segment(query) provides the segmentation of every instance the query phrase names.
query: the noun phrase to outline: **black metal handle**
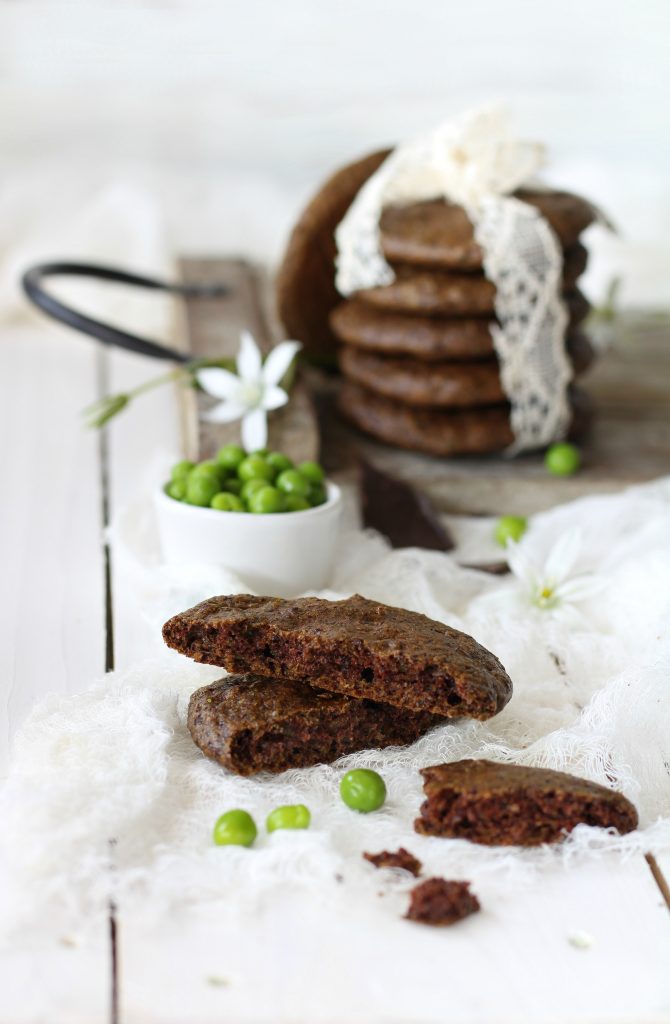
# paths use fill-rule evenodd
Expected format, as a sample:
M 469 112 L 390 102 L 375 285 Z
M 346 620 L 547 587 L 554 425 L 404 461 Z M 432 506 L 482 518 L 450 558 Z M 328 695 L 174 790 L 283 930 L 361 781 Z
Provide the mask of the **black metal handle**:
M 33 266 L 22 275 L 22 286 L 27 297 L 46 314 L 59 321 L 108 345 L 117 347 L 153 358 L 183 363 L 188 362 L 191 357 L 173 348 L 151 340 L 143 338 L 90 317 L 71 308 L 43 289 L 42 283 L 45 278 L 56 276 L 78 276 L 116 282 L 165 292 L 176 295 L 207 298 L 221 297 L 229 294 L 230 289 L 222 284 L 187 285 L 167 282 L 101 265 L 71 262 L 54 262 Z

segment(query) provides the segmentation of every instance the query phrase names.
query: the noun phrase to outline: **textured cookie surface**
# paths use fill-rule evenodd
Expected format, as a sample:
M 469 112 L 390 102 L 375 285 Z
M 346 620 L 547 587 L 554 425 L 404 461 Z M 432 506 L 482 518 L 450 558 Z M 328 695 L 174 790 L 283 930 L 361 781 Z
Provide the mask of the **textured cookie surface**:
M 443 719 L 426 712 L 410 712 L 387 705 L 317 690 L 303 682 L 246 675 L 234 675 L 198 690 L 191 696 L 188 713 L 188 727 L 194 741 L 204 754 L 239 775 L 250 775 L 263 771 L 274 772 L 331 762 L 342 756 L 359 750 L 411 743 Z
M 391 358 L 344 345 L 339 354 L 340 368 L 345 376 L 376 393 L 411 405 L 441 408 L 465 408 L 503 403 L 508 400 L 502 386 L 498 362 L 494 359 L 471 362 L 441 362 L 429 363 L 420 360 Z M 575 344 L 580 373 L 590 364 L 593 353 L 587 339 L 582 336 Z M 577 371 L 573 361 L 573 373 Z
M 622 795 L 590 781 L 557 771 L 477 760 L 464 760 L 458 762 L 430 767 L 423 770 L 425 799 L 415 824 L 416 831 L 424 834 L 466 839 L 485 845 L 514 845 L 531 846 L 558 841 L 579 824 L 614 828 L 623 834 L 637 827 L 637 813 L 633 805 Z
M 406 355 L 427 361 L 458 360 L 474 360 L 491 356 L 494 351 L 491 328 L 495 321 L 489 317 L 440 317 L 412 316 L 377 309 L 353 298 L 341 303 L 331 312 L 330 321 L 333 332 L 341 341 L 369 351 L 399 356 Z M 574 290 L 564 296 L 570 320 L 568 330 L 573 333 L 591 309 L 581 292 Z
M 391 312 L 432 316 L 493 316 L 496 294 L 496 286 L 482 274 L 463 273 L 422 269 L 403 264 L 395 266 L 395 280 L 388 285 L 362 290 L 356 293 L 357 297 L 368 305 Z M 567 254 L 564 265 L 563 284 L 566 292 L 574 287 L 586 264 L 586 250 L 579 246 Z
M 501 710 L 511 697 L 512 683 L 498 659 L 469 636 L 420 614 L 371 601 L 357 595 L 337 602 L 308 597 L 290 600 L 244 595 L 214 597 L 170 619 L 163 628 L 165 643 L 197 661 L 220 666 L 232 672 L 308 681 L 316 688 L 443 716 L 461 716 L 487 719 Z
M 421 266 L 471 271 L 483 267 L 483 251 L 474 239 L 473 226 L 463 207 L 440 200 L 431 200 L 406 206 L 391 206 L 384 210 L 381 220 L 381 228 L 383 251 L 389 262 L 403 262 Z M 595 220 L 596 212 L 592 204 L 579 196 L 564 192 L 531 192 L 521 189 L 516 196 L 534 207 L 547 219 L 564 248 L 576 243 L 581 233 Z
M 338 395 L 338 406 L 343 416 L 360 430 L 390 445 L 438 456 L 477 455 L 501 451 L 514 441 L 509 418 L 509 406 L 505 404 L 456 410 L 414 407 L 374 393 L 354 382 L 345 379 Z M 588 428 L 592 417 L 592 407 L 587 394 L 573 387 L 570 394 L 573 414 L 569 437 L 575 439 L 581 437 Z
M 410 893 L 410 903 L 406 916 L 408 920 L 435 926 L 449 926 L 480 910 L 478 898 L 470 891 L 470 883 L 463 881 L 456 881 L 439 878 L 430 878 L 414 887 Z

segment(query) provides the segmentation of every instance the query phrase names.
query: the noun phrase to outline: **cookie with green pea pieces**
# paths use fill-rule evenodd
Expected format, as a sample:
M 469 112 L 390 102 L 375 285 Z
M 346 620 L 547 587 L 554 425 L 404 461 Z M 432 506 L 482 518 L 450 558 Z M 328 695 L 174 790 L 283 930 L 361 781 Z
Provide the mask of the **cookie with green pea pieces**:
M 219 449 L 215 457 L 195 462 L 184 458 L 173 465 L 169 481 L 163 487 L 165 494 L 174 500 L 200 507 L 223 512 L 246 512 L 252 514 L 271 514 L 306 511 L 324 503 L 328 497 L 325 481 L 325 470 L 317 461 L 307 460 L 296 466 L 291 458 L 282 452 L 263 449 L 246 452 L 240 445 L 228 444 Z

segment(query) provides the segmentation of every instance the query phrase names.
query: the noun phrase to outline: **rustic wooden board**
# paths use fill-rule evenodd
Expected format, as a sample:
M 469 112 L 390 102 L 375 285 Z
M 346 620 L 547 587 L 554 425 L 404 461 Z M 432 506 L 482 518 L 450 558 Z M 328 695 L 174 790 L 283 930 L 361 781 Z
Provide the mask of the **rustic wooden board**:
M 620 315 L 611 327 L 611 346 L 582 381 L 595 402 L 596 414 L 591 434 L 582 444 L 584 467 L 574 478 L 554 478 L 545 471 L 541 455 L 526 455 L 511 460 L 502 456 L 454 459 L 442 459 L 404 451 L 369 439 L 342 421 L 335 409 L 338 377 L 309 367 L 294 391 L 290 407 L 271 418 L 271 444 L 309 458 L 317 449 L 309 393 L 317 406 L 321 438 L 321 456 L 331 474 L 341 481 L 354 478 L 360 456 L 427 493 L 439 511 L 477 514 L 532 513 L 585 494 L 607 492 L 670 473 L 670 319 L 634 312 Z M 265 347 L 281 337 L 276 324 L 271 324 L 272 304 L 267 277 L 257 268 L 235 260 L 183 260 L 181 269 L 188 281 L 229 280 L 236 294 L 227 300 L 197 300 L 186 304 L 191 350 L 198 355 L 224 352 L 235 355 L 242 326 L 251 328 Z M 237 424 L 227 428 L 200 426 L 200 450 L 204 456 L 237 433 Z
M 265 274 L 261 269 L 242 260 L 226 259 L 184 259 L 180 266 L 182 278 L 189 283 L 217 282 L 228 285 L 231 293 L 223 298 L 196 299 L 185 302 L 185 325 L 189 351 L 196 357 L 235 357 L 239 349 L 241 330 L 248 329 L 253 334 L 262 351 L 266 352 L 282 338 L 267 300 L 268 290 Z M 318 432 L 315 413 L 308 389 L 299 378 L 292 387 L 290 404 L 268 416 L 269 447 L 286 452 L 295 462 L 316 458 L 318 454 Z M 213 403 L 207 395 L 185 392 L 187 447 L 191 456 L 211 457 L 220 445 L 240 442 L 240 424 L 210 424 L 198 419 L 199 414 Z

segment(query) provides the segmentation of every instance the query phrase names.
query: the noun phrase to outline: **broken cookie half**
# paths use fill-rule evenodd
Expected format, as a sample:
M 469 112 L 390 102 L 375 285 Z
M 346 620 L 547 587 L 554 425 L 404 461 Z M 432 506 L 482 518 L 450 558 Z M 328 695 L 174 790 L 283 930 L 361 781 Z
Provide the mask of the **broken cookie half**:
M 532 846 L 559 841 L 579 824 L 611 828 L 623 833 L 635 830 L 638 822 L 637 810 L 623 795 L 593 782 L 553 770 L 490 762 L 483 760 L 464 760 L 423 769 L 425 799 L 415 824 L 416 831 L 426 835 L 465 839 L 484 845 L 511 845 Z

